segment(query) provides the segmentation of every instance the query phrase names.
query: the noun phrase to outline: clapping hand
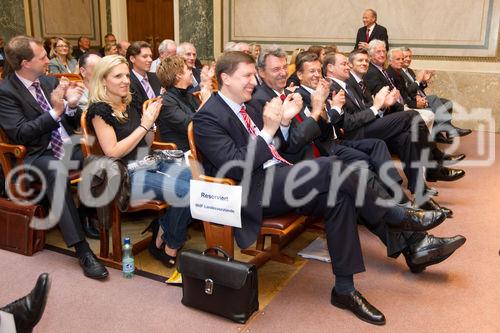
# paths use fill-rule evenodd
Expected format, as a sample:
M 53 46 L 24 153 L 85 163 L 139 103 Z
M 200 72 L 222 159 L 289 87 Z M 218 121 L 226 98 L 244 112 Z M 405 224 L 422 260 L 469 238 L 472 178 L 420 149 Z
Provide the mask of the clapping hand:
M 262 131 L 269 135 L 270 137 L 274 136 L 280 125 L 282 117 L 282 103 L 280 98 L 276 97 L 271 100 L 271 101 L 266 103 L 264 107 L 263 114 L 263 119 L 264 125 Z
M 162 104 L 162 101 L 160 97 L 153 102 L 148 105 L 147 109 L 143 109 L 143 111 L 141 119 L 141 126 L 146 127 L 144 128 L 149 129 L 152 127 L 160 112 Z
M 80 82 L 68 82 L 68 86 L 66 90 L 65 97 L 69 107 L 71 108 L 75 108 L 80 100 L 83 94 L 84 90 L 83 84 Z
M 61 81 L 59 85 L 52 91 L 50 98 L 53 109 L 58 117 L 60 117 L 64 112 L 64 96 L 68 87 L 68 82 L 62 81 Z
M 281 125 L 288 126 L 293 118 L 301 111 L 303 104 L 302 96 L 297 93 L 289 94 L 283 102 L 283 112 L 282 116 Z

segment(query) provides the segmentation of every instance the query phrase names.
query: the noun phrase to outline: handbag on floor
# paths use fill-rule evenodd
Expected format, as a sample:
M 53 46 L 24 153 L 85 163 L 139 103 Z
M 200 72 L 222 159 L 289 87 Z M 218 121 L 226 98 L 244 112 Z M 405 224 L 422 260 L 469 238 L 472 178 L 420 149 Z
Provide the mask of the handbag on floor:
M 202 253 L 191 250 L 182 251 L 179 256 L 179 265 L 178 269 L 182 275 L 182 288 L 183 292 L 182 303 L 187 306 L 195 308 L 225 317 L 239 323 L 245 323 L 252 314 L 259 309 L 257 271 L 255 265 L 241 262 L 231 259 L 227 253 L 219 248 L 209 248 Z M 210 250 L 222 253 L 224 257 L 209 255 Z

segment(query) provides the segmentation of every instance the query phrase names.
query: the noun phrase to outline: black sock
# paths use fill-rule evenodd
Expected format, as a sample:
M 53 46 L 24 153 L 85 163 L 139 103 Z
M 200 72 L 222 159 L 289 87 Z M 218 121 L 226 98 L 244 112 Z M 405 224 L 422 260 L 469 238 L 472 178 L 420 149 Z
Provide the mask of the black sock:
M 79 257 L 84 254 L 91 252 L 92 252 L 88 243 L 86 240 L 84 240 L 79 242 L 74 245 L 76 251 L 76 255 Z
M 335 275 L 335 287 L 334 285 L 335 291 L 339 294 L 348 294 L 353 291 L 355 290 L 354 285 L 353 279 L 353 275 Z

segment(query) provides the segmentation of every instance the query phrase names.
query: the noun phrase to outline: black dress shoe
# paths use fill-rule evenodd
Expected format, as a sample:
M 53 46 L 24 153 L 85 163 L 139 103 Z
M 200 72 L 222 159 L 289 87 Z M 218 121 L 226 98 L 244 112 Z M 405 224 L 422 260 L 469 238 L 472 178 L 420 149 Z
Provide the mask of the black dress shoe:
M 47 273 L 43 273 L 39 277 L 33 290 L 26 296 L 15 301 L 0 309 L 2 311 L 13 314 L 17 332 L 31 332 L 33 328 L 40 320 L 44 310 L 50 286 L 50 281 Z
M 466 155 L 464 154 L 451 155 L 449 154 L 444 154 L 442 160 L 443 164 L 447 166 L 455 164 L 464 159 L 465 159 Z
M 427 196 L 438 196 L 439 193 L 436 188 L 430 187 L 426 184 L 424 184 L 424 195 Z
M 448 133 L 448 137 L 453 139 L 455 137 L 460 136 L 460 137 L 468 135 L 472 133 L 472 130 L 470 129 L 464 129 L 453 126 L 455 128 Z
M 446 218 L 445 213 L 439 210 L 433 210 L 427 211 L 409 208 L 405 208 L 405 216 L 403 220 L 395 223 L 387 222 L 388 226 L 394 231 L 424 231 L 429 230 L 437 226 L 443 222 Z
M 347 309 L 354 313 L 357 317 L 366 322 L 377 325 L 384 325 L 386 321 L 384 316 L 382 312 L 381 312 L 372 305 L 356 290 L 355 290 L 350 293 L 345 295 L 336 293 L 335 289 L 333 289 L 331 295 L 331 304 L 339 308 L 343 309 Z
M 449 168 L 442 166 L 436 169 L 428 170 L 427 173 L 426 180 L 430 182 L 443 181 L 453 181 L 457 180 L 461 178 L 465 175 L 465 171 L 461 169 L 457 169 Z
M 94 239 L 98 239 L 100 238 L 100 234 L 98 229 L 94 226 L 94 219 L 88 216 L 86 216 L 81 220 L 82 226 L 83 229 L 87 238 Z
M 439 263 L 445 260 L 459 248 L 464 244 L 466 240 L 463 236 L 459 235 L 452 237 L 438 237 L 428 234 L 421 240 L 409 246 L 408 251 L 403 252 L 407 264 L 413 273 L 419 273 L 425 270 L 425 267 Z
M 103 279 L 107 277 L 109 273 L 103 264 L 99 262 L 95 256 L 92 252 L 87 252 L 80 255 L 79 260 L 80 265 L 82 268 L 85 276 L 95 279 Z
M 418 207 L 424 210 L 439 210 L 443 211 L 446 215 L 447 218 L 452 218 L 453 216 L 453 211 L 447 207 L 441 206 L 434 200 L 431 198 L 422 204 Z
M 453 143 L 453 139 L 452 138 L 448 138 L 442 133 L 444 132 L 440 132 L 438 133 L 437 133 L 434 140 L 435 140 L 435 142 L 446 144 L 451 144 Z

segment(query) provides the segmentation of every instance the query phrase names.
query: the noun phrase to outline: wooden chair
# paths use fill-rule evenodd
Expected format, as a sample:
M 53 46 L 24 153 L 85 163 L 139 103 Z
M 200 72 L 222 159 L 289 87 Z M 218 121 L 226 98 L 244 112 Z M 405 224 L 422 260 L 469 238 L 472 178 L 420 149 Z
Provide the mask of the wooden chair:
M 274 218 L 267 218 L 263 220 L 260 234 L 257 240 L 255 249 L 244 249 L 241 252 L 255 257 L 250 261 L 258 266 L 262 265 L 270 259 L 276 261 L 288 264 L 292 264 L 295 259 L 282 253 L 281 249 L 305 229 L 307 218 L 294 213 L 290 213 Z M 232 227 L 209 222 L 203 221 L 207 247 L 218 246 L 222 248 L 234 257 L 234 231 Z M 204 181 L 229 185 L 236 185 L 235 181 L 228 178 L 218 178 L 207 176 L 201 173 L 201 157 L 197 150 L 194 135 L 193 125 L 191 122 L 188 127 L 188 137 L 191 151 L 190 158 L 190 165 L 192 170 L 193 178 Z M 268 236 L 271 240 L 271 245 L 265 249 L 265 241 Z
M 83 80 L 80 74 L 72 73 L 49 73 L 48 76 L 54 77 L 58 79 L 62 79 L 60 78 L 65 77 L 70 81 L 79 82 L 83 82 Z
M 99 257 L 105 265 L 119 269 L 121 268 L 122 252 L 121 213 L 116 204 L 113 203 L 111 207 L 111 229 L 112 251 L 110 254 L 109 241 L 109 231 L 100 226 L 100 252 Z M 81 118 L 81 125 L 83 133 L 83 137 L 81 141 L 84 157 L 91 155 L 95 155 L 100 156 L 104 155 L 98 141 L 88 125 L 86 119 L 87 111 L 83 111 Z M 129 213 L 146 210 L 155 211 L 159 214 L 169 207 L 168 203 L 158 200 L 153 200 L 145 202 L 141 202 L 137 204 L 132 203 L 127 211 Z M 133 244 L 133 253 L 136 254 L 145 249 L 151 240 L 151 236 Z M 172 143 L 163 143 L 154 141 L 151 147 L 153 149 L 166 149 L 170 150 L 177 149 L 176 145 Z M 92 143 L 92 137 L 95 138 Z
M 27 153 L 27 148 L 22 145 L 15 145 L 10 143 L 8 138 L 4 131 L 0 127 L 0 161 L 1 169 L 6 180 L 10 172 L 16 167 L 21 167 L 24 163 L 24 159 Z M 11 182 L 7 190 L 18 200 L 23 201 L 35 198 L 39 192 L 41 187 L 40 183 L 36 182 L 29 184 L 25 181 L 21 182 L 19 190 L 18 189 L 15 182 Z M 37 241 L 33 245 L 33 249 L 40 250 L 42 249 L 45 243 L 46 230 L 34 230 L 31 232 L 34 241 Z M 80 181 L 80 170 L 72 170 L 69 174 L 70 183 L 73 185 Z M 45 209 L 39 205 L 30 205 L 36 212 L 35 216 L 40 217 L 45 217 Z M 24 172 L 23 168 L 19 168 L 19 172 L 15 172 L 18 177 L 22 176 Z M 30 195 L 25 195 L 25 193 L 30 193 Z M 31 191 L 27 192 L 29 188 Z

